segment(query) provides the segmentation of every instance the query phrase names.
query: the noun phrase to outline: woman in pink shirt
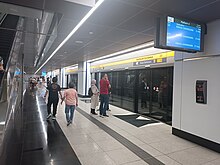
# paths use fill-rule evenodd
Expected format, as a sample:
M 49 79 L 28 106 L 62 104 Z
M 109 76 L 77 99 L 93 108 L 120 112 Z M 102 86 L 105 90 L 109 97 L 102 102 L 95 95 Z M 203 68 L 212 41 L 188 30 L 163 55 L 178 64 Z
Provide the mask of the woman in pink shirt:
M 61 105 L 64 99 L 65 101 L 65 109 L 67 124 L 68 127 L 72 122 L 75 108 L 76 108 L 77 105 L 78 107 L 78 97 L 77 92 L 74 88 L 74 83 L 70 82 L 69 85 L 69 89 L 65 90 L 64 93 L 64 97 L 62 99 Z

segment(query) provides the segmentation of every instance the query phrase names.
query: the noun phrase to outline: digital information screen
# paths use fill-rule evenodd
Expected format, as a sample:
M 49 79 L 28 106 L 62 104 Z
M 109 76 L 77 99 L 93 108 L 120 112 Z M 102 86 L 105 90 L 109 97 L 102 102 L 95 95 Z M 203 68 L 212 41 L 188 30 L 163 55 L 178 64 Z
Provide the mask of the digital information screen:
M 201 25 L 185 21 L 168 16 L 167 19 L 167 32 L 166 45 L 171 47 L 175 47 L 177 48 L 194 50 L 196 51 L 200 51 L 201 47 Z
M 42 71 L 41 77 L 42 76 L 46 76 L 46 72 Z

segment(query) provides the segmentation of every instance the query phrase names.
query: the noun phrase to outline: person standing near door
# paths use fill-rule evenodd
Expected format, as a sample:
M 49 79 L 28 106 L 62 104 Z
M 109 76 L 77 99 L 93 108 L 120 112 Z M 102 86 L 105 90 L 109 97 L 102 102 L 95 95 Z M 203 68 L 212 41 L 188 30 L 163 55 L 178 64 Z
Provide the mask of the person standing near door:
M 107 106 L 109 99 L 109 89 L 111 86 L 109 82 L 107 74 L 105 74 L 102 77 L 101 81 L 100 79 L 100 99 L 101 101 L 99 111 L 100 109 L 100 117 L 106 116 L 107 117 L 109 116 L 106 114 Z
M 163 97 L 164 93 L 164 81 L 161 81 L 159 88 L 158 97 L 159 109 L 163 109 L 164 107 Z
M 91 84 L 91 89 L 92 93 L 91 100 L 91 114 L 97 115 L 97 112 L 96 114 L 95 110 L 99 103 L 99 91 L 96 85 L 96 80 L 94 79 L 92 79 Z
M 146 78 L 143 78 L 141 84 L 140 85 L 141 99 L 141 108 L 147 108 L 147 82 Z
M 61 89 L 60 87 L 57 83 L 57 79 L 58 78 L 54 77 L 52 79 L 52 84 L 48 84 L 50 85 L 46 87 L 47 90 L 44 97 L 46 97 L 48 93 L 49 93 L 47 105 L 47 109 L 48 113 L 47 119 L 49 119 L 52 115 L 52 119 L 54 120 L 56 119 L 57 107 L 59 100 L 58 92 L 60 96 L 61 99 L 62 97 L 61 93 Z M 51 114 L 51 106 L 53 103 L 53 114 Z

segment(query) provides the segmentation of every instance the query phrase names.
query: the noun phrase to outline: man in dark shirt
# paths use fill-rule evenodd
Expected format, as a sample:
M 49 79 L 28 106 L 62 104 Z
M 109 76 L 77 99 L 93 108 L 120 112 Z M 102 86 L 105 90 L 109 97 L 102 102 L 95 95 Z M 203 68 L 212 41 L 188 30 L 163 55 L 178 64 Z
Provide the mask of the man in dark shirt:
M 56 119 L 57 107 L 59 100 L 58 92 L 60 94 L 60 98 L 62 98 L 61 92 L 61 88 L 60 87 L 57 83 L 57 78 L 55 77 L 53 77 L 52 81 L 53 83 L 48 86 L 47 85 L 47 90 L 45 94 L 45 98 L 46 96 L 49 92 L 47 107 L 48 114 L 47 119 L 48 119 L 52 116 L 53 121 L 54 120 Z M 51 114 L 51 106 L 53 103 L 53 116 Z
M 143 79 L 140 85 L 141 95 L 141 108 L 147 108 L 147 82 L 146 78 L 143 78 Z

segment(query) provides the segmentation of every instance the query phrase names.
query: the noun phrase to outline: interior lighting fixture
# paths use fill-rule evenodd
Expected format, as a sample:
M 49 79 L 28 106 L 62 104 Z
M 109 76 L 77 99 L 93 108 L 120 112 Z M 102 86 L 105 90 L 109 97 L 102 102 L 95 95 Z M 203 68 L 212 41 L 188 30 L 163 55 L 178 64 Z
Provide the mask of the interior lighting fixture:
M 131 52 L 139 50 L 146 48 L 151 47 L 154 45 L 154 42 L 150 42 L 143 44 L 133 47 L 117 52 L 115 52 L 115 53 L 104 56 L 90 60 L 86 61 L 91 63 L 99 60 L 105 59 L 116 56 Z
M 77 40 L 78 41 L 74 41 L 76 42 L 74 43 L 81 44 L 84 42 L 82 41 Z
M 36 71 L 35 74 L 36 74 L 41 70 L 43 66 L 47 64 L 47 63 L 57 52 L 73 35 L 85 22 L 95 11 L 104 1 L 105 0 L 99 0 L 95 5 L 83 18 L 73 29 L 69 34 L 60 44 L 47 59 Z
M 64 69 L 73 69 L 74 67 L 74 69 L 77 68 L 78 68 L 78 64 L 74 64 L 76 65 L 72 65 L 64 67 Z
M 5 125 L 5 121 L 2 121 L 1 123 L 0 121 L 0 125 Z

